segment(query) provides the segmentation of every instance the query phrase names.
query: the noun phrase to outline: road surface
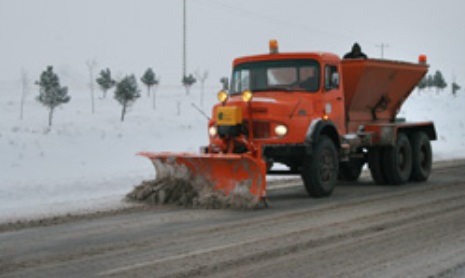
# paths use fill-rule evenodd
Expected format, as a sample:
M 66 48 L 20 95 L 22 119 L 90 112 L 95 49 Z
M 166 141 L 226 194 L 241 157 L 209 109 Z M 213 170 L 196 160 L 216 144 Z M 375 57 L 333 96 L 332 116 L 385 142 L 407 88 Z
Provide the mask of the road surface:
M 130 210 L 76 217 L 68 217 L 0 227 L 0 277 L 465 277 L 465 160 L 440 166 L 436 165 L 429 182 L 408 184 L 403 186 L 376 186 L 366 174 L 359 183 L 341 183 L 330 198 L 316 199 L 308 198 L 299 179 L 276 183 L 269 193 L 269 207 L 253 210 L 210 210 L 167 207 L 140 207 Z

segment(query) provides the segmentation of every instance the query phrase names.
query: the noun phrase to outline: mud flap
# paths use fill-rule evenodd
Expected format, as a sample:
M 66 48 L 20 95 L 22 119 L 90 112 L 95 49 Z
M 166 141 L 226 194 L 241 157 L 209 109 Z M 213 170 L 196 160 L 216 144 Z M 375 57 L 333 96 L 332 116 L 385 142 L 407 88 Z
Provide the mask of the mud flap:
M 201 180 L 204 186 L 211 187 L 215 191 L 229 197 L 236 195 L 244 196 L 249 195 L 255 202 L 259 203 L 262 198 L 266 196 L 266 162 L 258 160 L 247 154 L 207 154 L 173 153 L 168 152 L 156 153 L 143 152 L 138 154 L 150 159 L 155 167 L 157 173 L 156 180 L 169 178 L 195 180 Z

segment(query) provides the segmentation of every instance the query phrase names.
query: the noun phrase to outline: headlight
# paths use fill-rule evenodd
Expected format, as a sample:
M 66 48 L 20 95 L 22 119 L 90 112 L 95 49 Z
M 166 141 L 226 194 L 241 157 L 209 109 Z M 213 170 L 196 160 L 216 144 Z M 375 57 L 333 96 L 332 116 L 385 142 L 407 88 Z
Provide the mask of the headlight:
M 211 126 L 209 129 L 209 134 L 211 137 L 215 137 L 217 134 L 217 130 L 216 126 Z
M 251 91 L 247 90 L 248 91 L 244 91 L 242 95 L 242 98 L 244 102 L 249 102 L 251 101 L 253 97 L 253 93 Z
M 227 95 L 226 91 L 220 91 L 217 95 L 218 100 L 223 103 L 228 99 L 228 93 Z
M 284 125 L 277 125 L 274 129 L 275 134 L 280 137 L 284 137 L 287 133 L 288 132 L 288 128 Z

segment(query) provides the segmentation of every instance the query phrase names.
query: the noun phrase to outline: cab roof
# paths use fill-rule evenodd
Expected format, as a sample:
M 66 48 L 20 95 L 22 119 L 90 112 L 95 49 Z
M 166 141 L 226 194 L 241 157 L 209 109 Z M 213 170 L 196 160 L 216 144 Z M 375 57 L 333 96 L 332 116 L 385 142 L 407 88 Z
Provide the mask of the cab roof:
M 233 64 L 234 68 L 237 65 L 250 62 L 254 62 L 274 60 L 309 59 L 313 59 L 319 61 L 335 62 L 339 62 L 341 58 L 337 55 L 329 52 L 293 52 L 291 53 L 275 53 L 255 55 L 241 57 L 234 59 Z

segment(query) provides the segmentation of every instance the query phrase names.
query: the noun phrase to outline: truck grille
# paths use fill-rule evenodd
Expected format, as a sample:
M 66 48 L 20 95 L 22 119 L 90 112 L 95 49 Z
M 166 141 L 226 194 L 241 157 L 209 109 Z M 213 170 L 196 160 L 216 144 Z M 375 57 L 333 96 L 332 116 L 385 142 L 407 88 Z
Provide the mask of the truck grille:
M 254 129 L 254 138 L 258 139 L 269 138 L 270 136 L 270 126 L 269 122 L 258 121 L 254 121 L 254 125 L 253 123 Z
M 270 122 L 266 121 L 254 121 L 253 124 L 254 139 L 262 139 L 269 138 L 270 136 Z M 244 121 L 244 125 L 246 132 L 247 136 L 249 134 L 248 129 L 249 126 L 247 121 Z

